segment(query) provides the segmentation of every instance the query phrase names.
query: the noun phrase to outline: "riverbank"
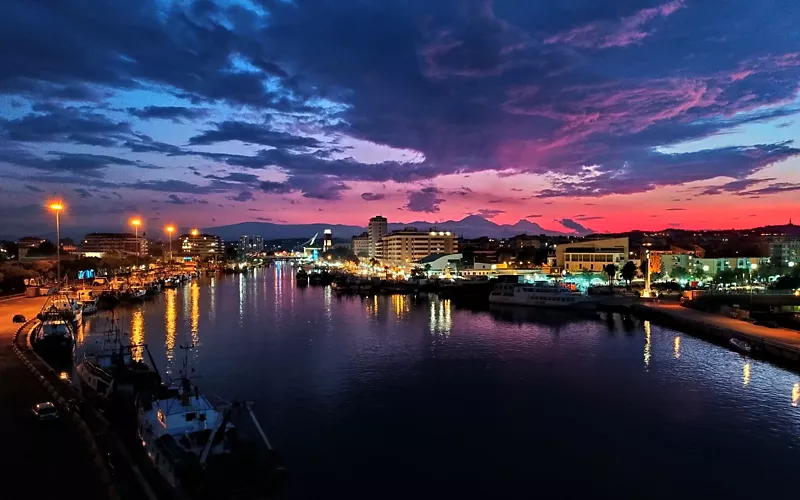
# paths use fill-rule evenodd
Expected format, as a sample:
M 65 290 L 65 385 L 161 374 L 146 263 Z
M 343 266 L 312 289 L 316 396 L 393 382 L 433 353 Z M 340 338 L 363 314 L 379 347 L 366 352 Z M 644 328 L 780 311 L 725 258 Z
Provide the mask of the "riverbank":
M 683 307 L 677 304 L 666 304 L 640 303 L 630 307 L 631 311 L 638 316 L 655 323 L 682 331 L 729 346 L 729 339 L 734 338 L 744 340 L 752 346 L 754 354 L 770 361 L 788 365 L 796 370 L 800 370 L 800 332 L 781 328 L 773 328 L 757 325 L 720 315 Z

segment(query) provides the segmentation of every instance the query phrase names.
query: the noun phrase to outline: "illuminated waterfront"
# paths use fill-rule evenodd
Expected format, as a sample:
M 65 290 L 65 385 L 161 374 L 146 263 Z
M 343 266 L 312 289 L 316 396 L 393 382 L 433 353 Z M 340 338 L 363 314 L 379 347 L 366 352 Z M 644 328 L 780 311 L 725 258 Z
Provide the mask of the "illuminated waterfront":
M 746 458 L 748 477 L 788 477 L 800 455 L 800 376 L 686 335 L 633 319 L 610 316 L 590 321 L 529 309 L 497 307 L 481 312 L 462 311 L 448 301 L 400 296 L 339 298 L 330 288 L 296 288 L 292 268 L 279 266 L 244 275 L 200 279 L 136 307 L 117 308 L 117 315 L 133 339 L 147 341 L 161 371 L 175 374 L 182 360 L 179 345 L 195 344 L 189 356 L 201 390 L 228 398 L 253 399 L 258 416 L 291 470 L 290 498 L 318 498 L 331 495 L 352 498 L 512 498 L 532 496 L 536 492 L 546 496 L 591 495 L 603 491 L 626 497 L 669 498 L 704 489 L 732 498 L 782 492 L 780 485 L 730 480 Z M 95 330 L 105 324 L 102 314 L 93 319 Z

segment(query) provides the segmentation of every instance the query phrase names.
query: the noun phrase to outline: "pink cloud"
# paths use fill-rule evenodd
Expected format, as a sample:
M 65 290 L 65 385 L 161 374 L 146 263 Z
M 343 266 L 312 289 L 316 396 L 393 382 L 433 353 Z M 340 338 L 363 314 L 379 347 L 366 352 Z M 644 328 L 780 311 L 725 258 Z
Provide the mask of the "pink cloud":
M 604 21 L 584 25 L 565 32 L 559 33 L 544 40 L 544 44 L 554 44 L 561 43 L 582 48 L 602 48 L 623 47 L 639 42 L 653 33 L 645 29 L 645 25 L 657 18 L 666 18 L 685 6 L 682 0 L 675 0 L 658 6 L 640 10 L 629 16 L 614 22 Z

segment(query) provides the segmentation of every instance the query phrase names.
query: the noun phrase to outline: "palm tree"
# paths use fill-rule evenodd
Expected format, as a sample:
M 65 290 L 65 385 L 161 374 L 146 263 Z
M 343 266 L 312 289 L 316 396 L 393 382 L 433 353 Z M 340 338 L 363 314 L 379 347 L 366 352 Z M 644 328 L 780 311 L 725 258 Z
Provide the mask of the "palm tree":
M 633 261 L 628 261 L 623 267 L 621 271 L 621 275 L 623 279 L 627 282 L 628 287 L 630 287 L 631 281 L 635 278 L 638 268 Z
M 613 293 L 613 281 L 617 273 L 618 268 L 615 264 L 611 263 L 604 266 L 603 270 L 608 277 L 609 287 Z

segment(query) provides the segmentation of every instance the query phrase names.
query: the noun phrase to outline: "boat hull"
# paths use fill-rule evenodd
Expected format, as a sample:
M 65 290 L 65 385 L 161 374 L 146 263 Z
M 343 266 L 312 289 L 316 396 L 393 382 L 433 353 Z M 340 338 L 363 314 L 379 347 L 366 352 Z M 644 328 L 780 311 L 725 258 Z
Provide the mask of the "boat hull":
M 596 310 L 596 302 L 589 300 L 580 300 L 569 303 L 567 302 L 561 303 L 550 300 L 522 297 L 490 296 L 489 302 L 495 304 L 501 304 L 522 306 L 544 308 L 564 310 L 572 310 L 591 311 Z

